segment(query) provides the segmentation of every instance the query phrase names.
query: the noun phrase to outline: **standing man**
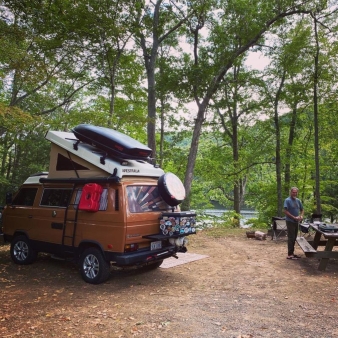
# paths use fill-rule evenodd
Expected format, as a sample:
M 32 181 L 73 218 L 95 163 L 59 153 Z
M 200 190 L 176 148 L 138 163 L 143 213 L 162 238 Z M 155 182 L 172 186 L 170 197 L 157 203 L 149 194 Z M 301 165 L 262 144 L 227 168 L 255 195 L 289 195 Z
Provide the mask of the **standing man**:
M 304 212 L 303 206 L 300 200 L 297 198 L 298 194 L 298 188 L 292 187 L 290 190 L 290 196 L 284 200 L 284 212 L 286 216 L 286 223 L 288 235 L 288 254 L 287 259 L 298 259 L 301 257 L 294 254 L 294 249 L 298 231 L 298 224 L 302 221 Z

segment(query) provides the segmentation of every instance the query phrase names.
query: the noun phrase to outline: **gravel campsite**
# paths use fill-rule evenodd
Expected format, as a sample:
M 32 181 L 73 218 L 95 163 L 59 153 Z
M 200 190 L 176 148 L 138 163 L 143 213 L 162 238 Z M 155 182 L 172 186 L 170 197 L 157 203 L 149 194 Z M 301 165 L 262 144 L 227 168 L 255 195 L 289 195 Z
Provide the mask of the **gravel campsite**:
M 338 321 L 337 303 L 338 299 L 338 262 L 331 259 L 325 272 L 318 271 L 318 260 L 306 258 L 300 248 L 296 247 L 296 253 L 302 256 L 300 260 L 291 261 L 286 259 L 286 239 L 274 241 L 269 237 L 265 240 L 248 239 L 244 229 L 228 230 L 201 230 L 195 235 L 189 237 L 188 254 L 195 254 L 203 258 L 186 263 L 149 271 L 145 269 L 113 270 L 110 278 L 106 283 L 99 285 L 86 284 L 81 278 L 77 267 L 72 263 L 53 259 L 48 255 L 40 254 L 35 264 L 23 266 L 11 263 L 8 244 L 0 246 L 1 289 L 0 316 L 1 324 L 0 333 L 1 337 L 168 337 L 232 337 L 237 338 L 260 337 L 324 337 L 338 337 L 338 328 L 333 324 Z

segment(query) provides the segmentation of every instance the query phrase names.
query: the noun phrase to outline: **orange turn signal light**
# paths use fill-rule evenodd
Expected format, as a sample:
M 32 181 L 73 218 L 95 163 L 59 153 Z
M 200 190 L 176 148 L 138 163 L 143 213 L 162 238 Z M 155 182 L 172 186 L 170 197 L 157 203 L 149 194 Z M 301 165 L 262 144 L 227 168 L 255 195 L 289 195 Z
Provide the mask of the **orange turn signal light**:
M 139 247 L 138 244 L 126 244 L 125 247 L 125 252 L 130 252 L 137 251 Z

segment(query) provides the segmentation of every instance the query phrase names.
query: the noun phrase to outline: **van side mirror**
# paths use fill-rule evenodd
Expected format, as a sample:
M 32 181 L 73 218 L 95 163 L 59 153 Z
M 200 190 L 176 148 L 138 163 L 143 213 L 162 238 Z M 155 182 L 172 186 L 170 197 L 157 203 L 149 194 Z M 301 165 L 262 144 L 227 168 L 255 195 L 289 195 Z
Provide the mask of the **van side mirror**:
M 7 192 L 6 195 L 6 204 L 12 204 L 13 196 L 12 198 L 12 193 L 11 192 Z

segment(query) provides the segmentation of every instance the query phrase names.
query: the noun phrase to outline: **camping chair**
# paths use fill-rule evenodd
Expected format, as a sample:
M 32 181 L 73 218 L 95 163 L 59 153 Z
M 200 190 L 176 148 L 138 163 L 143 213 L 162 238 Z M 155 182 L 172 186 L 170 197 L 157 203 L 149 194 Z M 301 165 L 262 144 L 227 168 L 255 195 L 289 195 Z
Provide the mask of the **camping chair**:
M 285 236 L 287 235 L 287 231 L 286 222 L 285 218 L 277 217 L 272 217 L 272 225 L 271 223 L 272 231 L 272 238 L 270 239 L 277 241 L 280 237 Z

